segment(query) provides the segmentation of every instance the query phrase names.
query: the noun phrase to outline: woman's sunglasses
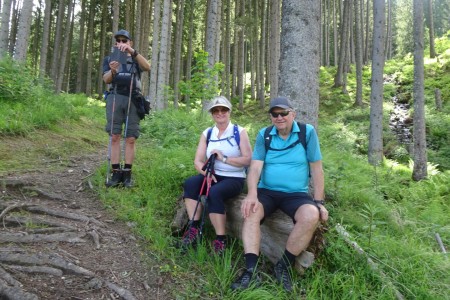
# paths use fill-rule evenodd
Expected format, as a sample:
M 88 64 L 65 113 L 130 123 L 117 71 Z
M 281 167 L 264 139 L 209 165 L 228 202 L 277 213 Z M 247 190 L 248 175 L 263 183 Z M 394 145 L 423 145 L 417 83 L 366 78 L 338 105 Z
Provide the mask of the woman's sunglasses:
M 128 41 L 128 39 L 116 39 L 116 42 L 119 43 L 127 43 Z
M 274 118 L 278 118 L 280 116 L 285 117 L 290 113 L 289 109 L 288 111 L 278 112 L 270 112 L 270 115 Z
M 212 108 L 212 113 L 215 114 L 220 112 L 221 113 L 226 113 L 230 110 L 227 108 L 214 108 L 213 110 Z

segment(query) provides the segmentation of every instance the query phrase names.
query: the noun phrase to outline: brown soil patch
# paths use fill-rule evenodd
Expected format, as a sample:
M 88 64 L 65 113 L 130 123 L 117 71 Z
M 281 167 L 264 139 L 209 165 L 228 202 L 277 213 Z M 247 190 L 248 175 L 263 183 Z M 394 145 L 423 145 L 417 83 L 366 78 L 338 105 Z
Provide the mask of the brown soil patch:
M 170 278 L 162 278 L 159 273 L 159 265 L 143 249 L 128 225 L 116 220 L 111 212 L 105 209 L 92 190 L 89 178 L 102 159 L 99 154 L 74 159 L 61 171 L 52 172 L 50 166 L 60 161 L 43 163 L 43 169 L 19 175 L 8 175 L 0 179 L 0 219 L 1 223 L 0 240 L 0 299 L 170 299 Z

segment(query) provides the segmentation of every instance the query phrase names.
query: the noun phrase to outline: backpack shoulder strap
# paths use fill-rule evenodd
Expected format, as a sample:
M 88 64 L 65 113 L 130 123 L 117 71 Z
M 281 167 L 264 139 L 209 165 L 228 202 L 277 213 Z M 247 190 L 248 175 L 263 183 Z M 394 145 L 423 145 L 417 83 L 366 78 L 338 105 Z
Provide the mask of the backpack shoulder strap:
M 213 129 L 211 126 L 208 130 L 206 138 L 206 144 L 208 147 L 208 143 L 209 144 L 212 132 L 212 128 Z
M 267 154 L 268 149 L 269 150 L 272 137 L 270 134 L 271 131 L 274 125 L 272 125 L 265 128 L 264 134 L 265 150 Z
M 298 135 L 300 143 L 303 145 L 306 153 L 307 148 L 306 137 L 306 124 L 304 123 L 297 122 L 298 125 L 300 129 L 300 133 L 299 131 Z
M 237 124 L 234 124 L 233 134 L 236 142 L 239 147 L 240 145 L 240 136 L 239 129 Z

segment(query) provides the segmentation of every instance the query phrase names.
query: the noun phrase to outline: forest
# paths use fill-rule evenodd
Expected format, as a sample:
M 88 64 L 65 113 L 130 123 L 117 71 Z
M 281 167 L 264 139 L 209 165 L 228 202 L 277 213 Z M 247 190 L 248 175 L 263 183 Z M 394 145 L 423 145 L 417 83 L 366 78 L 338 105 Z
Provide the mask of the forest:
M 282 0 L 172 0 L 1 0 L 0 5 L 0 150 L 0 181 L 4 190 L 9 176 L 39 170 L 43 161 L 59 161 L 59 168 L 71 166 L 73 157 L 84 157 L 87 152 L 106 157 L 107 135 L 104 131 L 104 92 L 107 88 L 102 79 L 102 61 L 111 51 L 115 32 L 123 28 L 131 33 L 134 48 L 151 62 L 151 70 L 143 76 L 143 92 L 152 104 L 152 112 L 142 123 L 142 137 L 138 142 L 136 160 L 136 187 L 131 190 L 105 189 L 106 161 L 96 165 L 94 174 L 83 177 L 83 182 L 118 220 L 130 225 L 155 263 L 149 269 L 159 277 L 158 288 L 180 287 L 163 295 L 174 299 L 448 299 L 450 265 L 448 260 L 450 200 L 450 3 L 446 0 Z M 258 129 L 268 125 L 267 104 L 270 98 L 283 94 L 291 98 L 300 120 L 314 125 L 318 130 L 324 155 L 327 206 L 331 217 L 323 229 L 324 245 L 315 251 L 315 263 L 295 278 L 298 282 L 293 294 L 288 294 L 268 279 L 265 286 L 236 294 L 228 289 L 242 264 L 242 246 L 238 238 L 222 261 L 209 255 L 209 244 L 182 257 L 172 245 L 178 237 L 171 226 L 183 180 L 195 172 L 192 163 L 200 131 L 211 124 L 210 116 L 205 113 L 204 104 L 219 93 L 233 102 L 233 121 L 247 128 L 252 146 Z M 26 233 L 41 224 L 23 223 Z M 4 223 L 9 208 L 0 203 Z M 0 199 L 17 208 L 4 193 Z M 104 295 L 95 289 L 95 298 Z M 141 299 L 152 299 L 150 292 Z M 8 263 L 0 260 L 0 268 Z M 16 217 L 25 213 L 19 210 Z

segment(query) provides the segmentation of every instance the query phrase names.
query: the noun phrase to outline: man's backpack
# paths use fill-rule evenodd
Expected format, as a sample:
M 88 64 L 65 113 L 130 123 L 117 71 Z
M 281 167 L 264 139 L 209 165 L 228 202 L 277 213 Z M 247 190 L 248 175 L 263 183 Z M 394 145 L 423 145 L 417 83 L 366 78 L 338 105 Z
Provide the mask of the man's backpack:
M 238 126 L 237 124 L 234 124 L 233 132 L 233 136 L 217 140 L 213 140 L 214 142 L 228 140 L 228 141 L 231 145 L 230 139 L 232 139 L 234 138 L 238 146 L 240 145 L 240 135 L 239 131 Z M 208 130 L 206 140 L 207 147 L 209 144 L 213 127 L 210 127 Z
M 298 140 L 292 144 L 285 148 L 279 149 L 275 149 L 270 147 L 270 144 L 272 139 L 272 135 L 270 135 L 270 133 L 274 125 L 272 125 L 266 128 L 264 134 L 265 148 L 266 152 L 266 154 L 268 150 L 279 151 L 283 151 L 291 148 L 296 146 L 297 144 L 301 143 L 304 148 L 306 153 L 307 149 L 306 136 L 306 124 L 298 122 L 297 123 L 300 129 L 300 132 L 298 132 Z

